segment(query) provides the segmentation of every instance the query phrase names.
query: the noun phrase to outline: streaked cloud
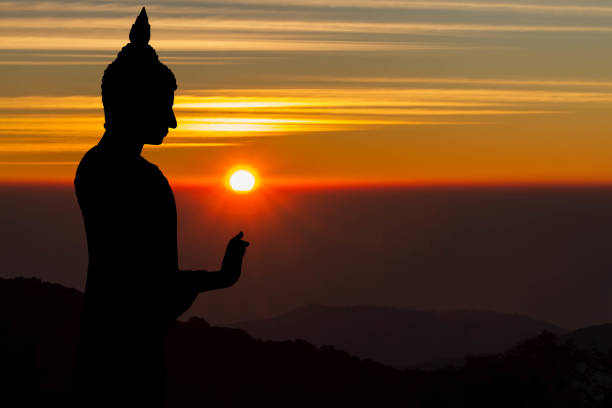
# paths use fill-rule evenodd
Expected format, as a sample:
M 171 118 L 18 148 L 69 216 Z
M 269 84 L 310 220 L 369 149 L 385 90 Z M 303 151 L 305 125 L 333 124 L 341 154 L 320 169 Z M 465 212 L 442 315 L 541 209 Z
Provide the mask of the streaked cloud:
M 262 38 L 251 38 L 247 42 L 244 37 L 224 38 L 212 39 L 152 40 L 151 44 L 156 48 L 170 51 L 279 51 L 292 52 L 315 51 L 358 51 L 362 52 L 399 51 L 458 50 L 466 47 L 437 44 L 372 41 L 316 40 L 278 40 Z M 9 50 L 22 50 L 26 49 L 41 50 L 115 50 L 127 41 L 121 38 L 85 38 L 62 36 L 55 37 L 41 36 L 0 36 L 0 49 Z
M 322 82 L 372 84 L 431 84 L 476 85 L 513 86 L 559 87 L 612 87 L 612 81 L 580 80 L 554 80 L 542 78 L 543 79 L 518 79 L 496 78 L 455 78 L 433 77 L 378 77 L 374 76 L 366 77 L 336 76 L 306 76 L 302 77 L 296 77 L 296 79 L 309 82 Z
M 253 6 L 260 5 L 276 5 L 305 6 L 327 8 L 376 8 L 442 10 L 460 10 L 482 12 L 496 12 L 537 13 L 586 14 L 591 15 L 612 14 L 612 6 L 602 6 L 600 1 L 595 4 L 589 4 L 585 1 L 572 4 L 528 4 L 520 2 L 492 2 L 430 1 L 392 0 L 352 0 L 348 2 L 341 0 L 334 0 L 330 1 L 320 0 L 227 0 L 228 3 L 249 5 Z
M 80 163 L 77 161 L 0 161 L 0 165 L 4 165 L 31 166 L 31 165 L 36 166 L 45 166 L 49 165 L 53 166 L 58 165 L 65 166 L 63 165 L 70 166 L 75 166 Z
M 221 147 L 237 146 L 241 143 L 233 142 L 178 142 L 168 141 L 163 144 L 163 148 L 195 148 L 202 147 L 200 148 Z M 152 148 L 157 149 L 157 146 Z M 150 149 L 147 146 L 146 149 Z
M 513 115 L 558 115 L 568 111 L 568 105 L 612 102 L 612 92 L 574 91 L 563 91 L 556 89 L 483 89 L 470 87 L 491 83 L 498 85 L 537 85 L 535 80 L 511 81 L 489 79 L 441 78 L 410 78 L 406 81 L 429 84 L 435 82 L 460 84 L 467 87 L 455 89 L 431 88 L 341 88 L 192 90 L 176 96 L 175 105 L 179 126 L 170 132 L 172 136 L 184 140 L 175 142 L 170 137 L 162 148 L 222 147 L 239 145 L 241 138 L 259 136 L 289 136 L 294 133 L 332 132 L 400 126 L 469 125 L 482 122 L 485 117 L 490 124 L 496 121 L 492 118 Z M 101 100 L 99 96 L 28 96 L 24 97 L 0 97 L 0 152 L 70 152 L 81 151 L 94 144 L 104 130 Z M 575 86 L 583 82 L 567 80 L 551 83 Z M 586 87 L 591 89 L 593 83 L 587 82 Z
M 213 1 L 183 1 L 173 7 L 169 1 L 146 5 L 150 9 L 160 13 L 164 12 L 173 14 L 234 8 L 238 9 L 247 4 L 250 8 L 262 6 L 297 7 L 307 7 L 313 9 L 331 9 L 335 8 L 348 9 L 362 8 L 410 10 L 454 10 L 474 12 L 506 12 L 517 13 L 591 15 L 612 14 L 612 7 L 604 5 L 600 2 L 578 1 L 564 3 L 532 4 L 522 2 L 448 1 L 374 0 L 351 0 L 350 2 L 342 0 L 226 0 L 223 7 L 219 7 L 219 2 Z M 81 2 L 62 2 L 62 10 L 71 13 L 92 13 L 111 12 L 130 13 L 135 5 L 125 2 L 106 1 L 89 3 Z M 0 10 L 7 11 L 38 12 L 50 12 L 57 11 L 58 3 L 51 1 L 1 1 Z
M 184 18 L 158 18 L 154 20 L 156 37 L 163 37 L 172 32 L 175 36 L 177 31 L 188 31 L 192 37 L 202 33 L 212 33 L 219 36 L 226 32 L 284 32 L 293 33 L 308 32 L 331 33 L 396 33 L 400 34 L 413 33 L 464 32 L 611 32 L 612 27 L 600 25 L 596 26 L 507 24 L 480 24 L 425 22 L 397 23 L 386 21 L 377 22 L 333 20 L 314 21 L 310 20 L 269 20 L 202 18 L 182 17 Z M 79 29 L 89 33 L 94 26 L 97 31 L 113 29 L 112 32 L 123 31 L 133 23 L 133 18 L 112 19 L 108 18 L 71 18 L 57 17 L 52 19 L 48 18 L 12 18 L 0 19 L 2 31 L 10 31 L 16 29 L 32 29 L 48 31 L 62 31 Z
M 22 141 L 18 143 L 0 143 L 0 153 L 6 154 L 7 153 L 26 153 L 30 154 L 37 153 L 72 153 L 85 152 L 92 147 L 91 143 L 76 142 L 72 143 L 68 142 L 34 142 Z
M 102 110 L 102 104 L 101 97 L 83 96 L 26 96 L 24 97 L 0 97 L 0 110 L 19 110 L 48 109 L 58 110 L 97 109 Z
M 552 11 L 564 11 L 570 14 L 579 10 L 603 13 L 611 11 L 612 7 L 590 7 L 575 5 L 541 6 L 516 3 L 389 1 L 323 2 L 312 1 L 282 2 L 261 0 L 229 2 L 223 9 L 216 3 L 183 2 L 177 5 L 162 2 L 149 7 L 152 11 L 153 45 L 163 51 L 254 52 L 319 52 L 338 51 L 359 52 L 448 51 L 485 49 L 491 47 L 472 40 L 475 34 L 566 33 L 607 35 L 612 32 L 612 28 L 604 21 L 562 19 L 558 21 L 548 19 L 540 23 L 511 18 L 487 23 L 486 19 L 445 16 L 439 19 L 407 15 L 399 22 L 387 15 L 366 14 L 348 11 L 344 14 L 330 11 L 336 8 L 347 9 L 363 7 L 397 7 L 403 9 L 451 10 Z M 8 11 L 0 20 L 0 50 L 117 51 L 127 40 L 127 32 L 133 21 L 134 6 L 110 2 L 85 4 L 70 2 L 0 2 L 0 10 Z M 41 59 L 48 65 L 73 64 L 92 65 L 96 62 L 90 58 L 76 56 L 71 60 Z M 191 59 L 182 58 L 174 61 L 180 64 L 215 64 L 230 63 L 228 59 Z M 36 60 L 8 58 L 0 56 L 0 65 L 34 65 Z M 313 7 L 318 11 L 306 14 L 298 9 L 292 10 L 288 6 Z M 271 4 L 279 7 L 279 13 L 269 13 Z M 464 41 L 449 38 L 463 35 Z M 44 12 L 53 14 L 44 17 Z
M 179 91 L 175 99 L 174 109 L 189 116 L 195 112 L 210 112 L 221 110 L 256 114 L 267 111 L 275 112 L 306 113 L 315 108 L 357 108 L 377 110 L 417 107 L 462 108 L 525 104 L 566 104 L 608 102 L 612 101 L 612 90 L 605 91 L 593 90 L 594 87 L 612 87 L 612 81 L 552 81 L 461 78 L 345 78 L 349 82 L 379 82 L 394 81 L 419 84 L 452 84 L 465 85 L 461 88 L 419 87 L 384 88 L 376 87 L 318 88 L 295 88 L 191 90 Z M 81 115 L 68 120 L 63 115 L 39 116 L 43 124 L 47 121 L 60 124 L 67 121 L 84 122 L 100 121 L 102 109 L 101 98 L 97 96 L 27 96 L 23 97 L 0 97 L 0 111 L 20 111 L 24 113 L 31 111 L 97 110 L 101 113 L 96 116 Z M 3 124 L 20 121 L 20 116 L 3 115 Z M 527 89 L 505 88 L 480 88 L 490 84 L 499 86 L 518 85 Z M 583 86 L 586 90 L 561 90 L 556 88 Z M 31 119 L 28 123 L 33 127 L 37 120 Z M 342 79 L 327 79 L 323 80 L 341 82 Z

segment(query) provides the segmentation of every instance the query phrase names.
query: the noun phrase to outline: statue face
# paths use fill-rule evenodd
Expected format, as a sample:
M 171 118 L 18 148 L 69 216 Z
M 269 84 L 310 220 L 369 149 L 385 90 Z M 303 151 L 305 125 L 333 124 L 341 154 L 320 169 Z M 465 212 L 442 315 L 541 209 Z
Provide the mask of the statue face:
M 174 91 L 167 89 L 150 92 L 136 92 L 127 94 L 114 104 L 114 108 L 107 120 L 107 129 L 116 134 L 121 134 L 124 140 L 131 139 L 129 143 L 160 145 L 168 132 L 169 128 L 176 128 L 177 124 L 173 109 Z
M 177 128 L 177 122 L 173 110 L 174 92 L 167 90 L 159 94 L 153 96 L 144 104 L 144 108 L 140 116 L 142 117 L 137 122 L 140 128 L 138 132 L 142 143 L 147 144 L 157 145 L 161 144 L 168 133 L 169 128 Z

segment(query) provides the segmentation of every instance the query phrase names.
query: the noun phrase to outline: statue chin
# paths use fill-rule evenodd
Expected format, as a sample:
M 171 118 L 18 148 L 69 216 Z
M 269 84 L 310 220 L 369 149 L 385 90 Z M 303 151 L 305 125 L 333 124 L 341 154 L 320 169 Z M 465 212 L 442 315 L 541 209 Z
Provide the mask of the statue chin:
M 151 139 L 151 140 L 146 142 L 146 144 L 153 145 L 161 145 L 163 143 L 164 137 L 160 137 L 157 139 Z
M 162 135 L 158 135 L 158 136 L 154 138 L 152 137 L 148 142 L 147 140 L 147 144 L 154 145 L 159 145 L 163 143 L 164 141 L 164 139 L 168 133 L 169 132 L 167 132 Z
M 168 132 L 167 130 L 154 135 L 153 133 L 151 134 L 150 135 L 144 143 L 144 144 L 157 145 L 162 145 L 164 138 L 167 136 Z

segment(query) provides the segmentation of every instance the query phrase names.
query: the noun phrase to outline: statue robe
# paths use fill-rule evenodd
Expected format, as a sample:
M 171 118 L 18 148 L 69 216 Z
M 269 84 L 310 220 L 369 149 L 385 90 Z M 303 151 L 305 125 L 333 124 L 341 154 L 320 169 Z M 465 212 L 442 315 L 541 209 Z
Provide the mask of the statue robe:
M 76 382 L 81 406 L 163 406 L 165 387 L 163 340 L 166 329 L 191 305 L 198 293 L 196 288 L 178 268 L 176 207 L 173 194 L 166 178 L 158 168 L 139 155 L 129 155 L 105 145 L 103 138 L 99 145 L 92 148 L 82 159 L 75 176 L 75 189 L 84 220 L 88 244 L 89 262 L 81 323 L 81 334 Z

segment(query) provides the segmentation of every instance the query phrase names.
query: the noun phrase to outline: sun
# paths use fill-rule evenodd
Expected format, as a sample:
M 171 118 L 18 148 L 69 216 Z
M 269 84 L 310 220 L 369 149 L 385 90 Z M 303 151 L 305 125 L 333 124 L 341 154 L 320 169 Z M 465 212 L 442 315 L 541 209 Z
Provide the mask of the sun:
M 243 193 L 251 191 L 254 187 L 256 182 L 255 177 L 250 171 L 244 169 L 240 169 L 233 172 L 229 178 L 229 185 L 234 191 Z

